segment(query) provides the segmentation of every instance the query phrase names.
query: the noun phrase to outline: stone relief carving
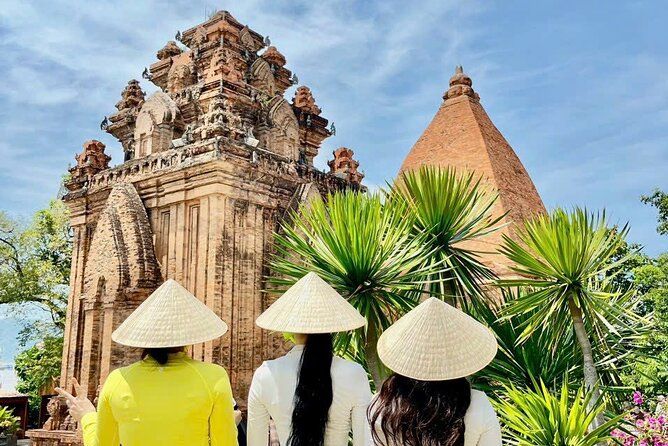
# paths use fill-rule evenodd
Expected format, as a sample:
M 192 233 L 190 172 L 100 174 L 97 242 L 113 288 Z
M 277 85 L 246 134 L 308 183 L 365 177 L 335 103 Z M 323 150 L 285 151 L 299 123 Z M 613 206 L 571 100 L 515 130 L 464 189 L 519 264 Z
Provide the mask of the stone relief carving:
M 276 82 L 271 67 L 267 61 L 262 58 L 257 58 L 250 67 L 251 85 L 255 88 L 260 90 L 273 97 L 276 91 Z
M 137 117 L 134 135 L 136 157 L 141 157 L 168 149 L 173 138 L 179 130 L 180 124 L 178 121 L 179 111 L 175 102 L 165 92 L 156 92 L 144 103 Z
M 270 149 L 276 153 L 291 159 L 298 159 L 299 135 L 299 126 L 293 111 L 287 101 L 281 97 L 277 97 L 269 111 L 269 118 L 272 126 L 270 132 Z

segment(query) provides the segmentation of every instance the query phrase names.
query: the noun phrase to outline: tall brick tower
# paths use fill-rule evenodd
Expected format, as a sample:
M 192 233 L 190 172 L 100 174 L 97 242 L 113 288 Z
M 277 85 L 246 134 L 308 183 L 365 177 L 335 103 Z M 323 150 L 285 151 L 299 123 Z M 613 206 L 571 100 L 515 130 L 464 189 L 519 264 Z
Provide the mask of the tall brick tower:
M 71 281 L 60 386 L 67 387 L 76 376 L 94 400 L 109 371 L 138 359 L 140 352 L 111 342 L 111 332 L 166 278 L 175 278 L 226 320 L 231 330 L 223 338 L 191 347 L 190 354 L 197 359 L 222 364 L 229 370 L 235 398 L 243 407 L 253 370 L 266 358 L 282 353 L 283 339 L 255 327 L 254 320 L 271 302 L 266 283 L 273 233 L 286 212 L 312 196 L 346 188 L 359 188 L 360 176 L 320 172 L 312 164 L 323 140 L 332 134 L 308 87 L 300 87 L 291 103 L 282 96 L 298 80 L 286 67 L 286 58 L 267 39 L 240 23 L 229 13 L 221 10 L 204 23 L 183 32 L 157 52 L 157 60 L 142 75 L 160 89 L 147 98 L 138 81 L 132 79 L 122 93 L 116 112 L 104 120 L 101 127 L 119 140 L 125 152 L 124 163 L 111 168 L 102 142 L 88 141 L 70 172 L 64 199 L 70 209 L 74 241 Z M 50 419 L 43 428 L 29 433 L 36 445 L 79 444 L 76 426 L 56 399 L 49 404 Z
M 494 253 L 501 240 L 502 234 L 513 235 L 517 223 L 537 213 L 545 213 L 545 207 L 529 175 L 512 148 L 492 122 L 480 103 L 479 95 L 472 89 L 472 81 L 459 65 L 449 83 L 449 89 L 444 93 L 443 102 L 429 125 L 415 144 L 401 166 L 401 170 L 415 169 L 423 165 L 450 166 L 460 170 L 471 170 L 483 176 L 488 186 L 498 192 L 499 198 L 493 210 L 494 215 L 507 214 L 499 224 L 505 225 L 501 230 L 489 235 L 482 240 L 471 244 L 470 248 L 489 253 L 483 256 L 484 260 L 500 276 L 509 275 L 508 260 L 504 257 Z

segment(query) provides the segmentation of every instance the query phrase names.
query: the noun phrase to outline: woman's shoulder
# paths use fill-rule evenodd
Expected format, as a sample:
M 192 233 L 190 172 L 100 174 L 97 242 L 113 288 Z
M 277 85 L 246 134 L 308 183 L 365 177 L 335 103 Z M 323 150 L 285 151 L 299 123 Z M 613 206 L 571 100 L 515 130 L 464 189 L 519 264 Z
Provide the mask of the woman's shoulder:
M 481 420 L 496 419 L 495 411 L 488 396 L 487 396 L 485 392 L 473 389 L 471 391 L 471 401 L 465 417 L 469 420 Z
M 338 388 L 349 389 L 355 395 L 362 395 L 364 400 L 368 403 L 371 398 L 371 392 L 367 372 L 359 363 L 338 357 L 334 357 L 332 365 L 332 376 Z
M 189 359 L 189 364 L 196 368 L 201 372 L 214 377 L 218 377 L 227 376 L 228 374 L 225 368 L 218 364 L 196 360 L 194 359 Z
M 347 375 L 351 375 L 357 377 L 363 376 L 366 377 L 366 372 L 362 366 L 358 363 L 354 361 L 342 358 L 338 356 L 334 356 L 332 363 L 333 369 L 334 370 Z

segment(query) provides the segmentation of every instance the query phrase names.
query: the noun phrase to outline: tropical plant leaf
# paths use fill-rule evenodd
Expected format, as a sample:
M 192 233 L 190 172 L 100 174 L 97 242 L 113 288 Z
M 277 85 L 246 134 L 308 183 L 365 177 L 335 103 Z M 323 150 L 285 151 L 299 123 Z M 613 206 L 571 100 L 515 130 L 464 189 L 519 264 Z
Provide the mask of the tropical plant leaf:
M 480 250 L 486 236 L 502 227 L 500 223 L 504 215 L 493 216 L 492 209 L 498 197 L 482 183 L 482 179 L 471 172 L 458 172 L 451 168 L 442 168 L 424 165 L 421 169 L 402 172 L 394 184 L 390 186 L 389 200 L 403 203 L 411 216 L 414 234 L 424 240 L 423 247 L 430 254 L 426 260 L 433 265 L 442 264 L 446 267 L 433 277 L 429 289 L 431 294 L 441 296 L 463 307 L 472 299 L 485 300 L 486 294 L 482 287 L 495 279 L 494 273 L 482 260 L 482 256 L 488 252 Z
M 535 389 L 521 389 L 512 385 L 505 387 L 503 397 L 493 403 L 504 428 L 504 437 L 508 444 L 523 446 L 593 446 L 604 443 L 611 438 L 610 433 L 622 420 L 622 416 L 613 417 L 591 431 L 589 427 L 596 417 L 604 413 L 606 404 L 600 400 L 590 407 L 593 396 L 592 392 L 586 392 L 582 386 L 573 393 L 568 387 L 569 377 L 564 377 L 562 386 L 554 394 L 544 382 L 540 381 Z
M 432 253 L 424 249 L 424 237 L 411 232 L 413 222 L 407 211 L 407 205 L 399 201 L 384 201 L 380 194 L 368 195 L 350 191 L 329 195 L 325 200 L 316 199 L 301 207 L 291 215 L 290 223 L 284 223 L 275 237 L 276 253 L 271 264 L 273 275 L 270 280 L 280 292 L 310 271 L 314 271 L 329 283 L 367 318 L 367 327 L 358 331 L 339 334 L 336 341 L 337 351 L 364 363 L 375 353 L 375 338 L 398 318 L 416 305 L 430 276 L 440 272 L 443 267 L 428 261 Z

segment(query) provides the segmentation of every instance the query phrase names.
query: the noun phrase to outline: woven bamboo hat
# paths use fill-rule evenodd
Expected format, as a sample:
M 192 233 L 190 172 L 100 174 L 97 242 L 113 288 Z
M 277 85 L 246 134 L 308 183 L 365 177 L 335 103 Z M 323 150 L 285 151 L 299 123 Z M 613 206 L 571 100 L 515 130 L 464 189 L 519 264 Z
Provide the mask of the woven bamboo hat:
M 366 322 L 364 317 L 334 289 L 314 272 L 310 272 L 299 280 L 257 318 L 256 323 L 259 327 L 272 331 L 307 334 L 330 333 L 352 330 L 364 326 Z
M 160 348 L 177 347 L 200 343 L 220 337 L 228 330 L 228 326 L 209 308 L 175 280 L 169 279 L 159 287 L 140 305 L 129 316 L 112 334 L 112 340 L 120 344 L 134 347 L 147 348 Z
M 414 379 L 426 381 L 437 381 L 455 379 L 470 375 L 482 369 L 492 361 L 497 351 L 497 344 L 495 336 L 490 330 L 468 315 L 436 298 L 431 297 L 406 314 L 384 332 L 378 340 L 377 349 L 381 361 L 390 369 L 397 373 Z

